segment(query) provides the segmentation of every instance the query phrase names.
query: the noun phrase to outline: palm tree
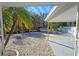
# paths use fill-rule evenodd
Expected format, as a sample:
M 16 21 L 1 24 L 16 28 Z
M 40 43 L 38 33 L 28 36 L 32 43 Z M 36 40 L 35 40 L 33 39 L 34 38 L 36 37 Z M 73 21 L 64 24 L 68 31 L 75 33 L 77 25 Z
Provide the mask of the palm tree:
M 1 10 L 3 10 L 3 14 L 4 28 L 5 32 L 9 32 L 8 36 L 4 44 L 4 48 L 5 48 L 8 42 L 11 35 L 16 27 L 19 26 L 22 30 L 24 26 L 26 28 L 24 29 L 29 29 L 29 31 L 32 27 L 32 23 L 31 19 L 32 21 L 31 17 L 27 11 L 22 7 L 5 7 Z

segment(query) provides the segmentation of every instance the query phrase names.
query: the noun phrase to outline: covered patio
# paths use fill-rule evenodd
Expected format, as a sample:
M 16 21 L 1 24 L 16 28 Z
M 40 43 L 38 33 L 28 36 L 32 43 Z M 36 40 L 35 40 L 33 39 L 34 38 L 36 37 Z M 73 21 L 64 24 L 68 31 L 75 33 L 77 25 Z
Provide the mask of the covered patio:
M 48 33 L 48 38 L 50 45 L 51 45 L 54 52 L 54 55 L 61 55 L 59 56 L 66 55 L 64 56 L 69 55 L 74 55 L 75 50 L 75 46 L 76 32 L 76 28 L 77 24 L 75 27 L 74 33 L 70 34 L 66 34 L 66 32 L 64 35 L 64 33 L 57 36 L 56 36 L 49 34 L 49 30 Z M 77 5 L 63 5 L 62 7 L 60 6 L 61 7 L 56 7 L 54 11 L 52 12 L 51 10 L 51 12 L 47 17 L 45 20 L 47 23 L 48 21 L 48 30 L 49 28 L 50 27 L 51 27 L 49 24 L 49 23 L 56 22 L 63 22 L 61 23 L 66 22 L 72 22 L 72 26 L 73 26 L 73 22 L 76 22 L 77 20 Z M 73 36 L 73 34 L 74 34 L 74 35 Z M 62 36 L 62 37 L 61 38 L 61 36 Z M 52 38 L 51 39 L 51 37 L 52 37 Z
M 33 33 L 35 32 L 24 33 L 26 34 L 23 36 L 23 41 L 22 39 L 24 45 L 18 45 L 16 46 L 17 43 L 13 44 L 11 40 L 10 41 L 8 44 L 7 48 L 12 49 L 18 49 L 20 51 L 20 55 L 25 55 L 23 56 L 29 55 L 33 55 L 37 56 L 35 55 L 41 55 L 39 56 L 43 55 L 56 56 L 73 56 L 75 54 L 76 56 L 77 52 L 76 54 L 77 51 L 74 50 L 78 48 L 76 47 L 75 47 L 76 39 L 76 30 L 75 32 L 74 36 L 73 34 L 64 33 L 60 34 L 62 33 L 58 34 L 50 34 L 49 32 L 50 28 L 48 27 L 50 27 L 49 23 L 54 22 L 63 22 L 61 23 L 66 22 L 72 22 L 72 26 L 73 26 L 73 22 L 75 22 L 79 19 L 77 19 L 78 14 L 77 16 L 78 9 L 78 5 L 77 7 L 76 3 L 68 3 L 68 2 L 66 3 L 62 2 L 64 3 L 60 2 L 62 3 L 58 2 L 60 3 L 54 2 L 49 3 L 51 2 L 47 2 L 43 3 L 45 2 L 39 3 L 38 2 L 32 3 L 31 2 L 23 3 L 25 2 L 21 3 L 17 3 L 13 2 L 15 3 L 11 3 L 7 2 L 9 3 L 0 3 L 0 11 L 1 17 L 0 15 L 1 23 L 1 40 L 2 38 L 0 45 L 1 43 L 0 48 L 1 48 L 0 51 L 0 55 L 2 55 L 1 51 L 2 52 L 3 50 L 3 54 L 5 53 L 4 46 L 4 38 L 3 23 L 2 12 L 2 8 L 3 6 L 14 7 L 18 7 L 31 6 L 35 6 L 39 5 L 37 6 L 41 5 L 42 6 L 51 4 L 52 5 L 56 7 L 52 8 L 50 12 L 45 19 L 45 22 L 47 22 L 47 27 L 46 31 L 47 29 L 46 33 L 38 32 Z M 15 40 L 13 36 L 17 36 L 15 35 L 14 35 L 9 38 L 13 40 L 13 41 Z M 76 28 L 75 26 L 75 31 L 76 29 Z M 21 41 L 20 44 L 22 43 Z M 77 27 L 77 24 L 76 25 Z M 27 39 L 24 39 L 25 38 Z M 77 46 L 77 43 L 76 45 Z

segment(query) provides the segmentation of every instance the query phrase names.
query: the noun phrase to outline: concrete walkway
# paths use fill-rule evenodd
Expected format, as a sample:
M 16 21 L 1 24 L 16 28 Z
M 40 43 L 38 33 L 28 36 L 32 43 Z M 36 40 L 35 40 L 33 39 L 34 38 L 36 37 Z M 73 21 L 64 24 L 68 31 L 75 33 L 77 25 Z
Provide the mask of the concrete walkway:
M 57 35 L 51 34 L 50 35 L 49 45 L 51 46 L 54 52 L 54 55 L 59 56 L 73 56 L 74 54 L 74 47 L 75 43 L 74 38 L 75 40 L 74 36 L 66 33 L 66 34 Z

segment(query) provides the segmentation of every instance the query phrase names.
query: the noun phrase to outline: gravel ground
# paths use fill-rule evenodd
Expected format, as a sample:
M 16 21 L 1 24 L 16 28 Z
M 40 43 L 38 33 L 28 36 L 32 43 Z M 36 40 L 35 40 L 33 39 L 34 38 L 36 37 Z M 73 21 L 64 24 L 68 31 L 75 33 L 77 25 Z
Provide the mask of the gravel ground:
M 17 49 L 19 52 L 20 56 L 52 56 L 53 55 L 53 51 L 51 47 L 49 46 L 48 41 L 44 38 L 46 37 L 39 37 L 41 36 L 35 37 L 31 37 L 31 35 L 28 36 L 27 34 L 23 36 L 23 39 L 19 39 L 19 40 L 12 37 L 17 35 L 15 34 L 16 35 L 12 35 L 8 44 L 6 48 L 7 49 Z M 37 35 L 39 34 L 34 33 Z M 32 33 L 32 35 L 33 35 L 33 34 Z

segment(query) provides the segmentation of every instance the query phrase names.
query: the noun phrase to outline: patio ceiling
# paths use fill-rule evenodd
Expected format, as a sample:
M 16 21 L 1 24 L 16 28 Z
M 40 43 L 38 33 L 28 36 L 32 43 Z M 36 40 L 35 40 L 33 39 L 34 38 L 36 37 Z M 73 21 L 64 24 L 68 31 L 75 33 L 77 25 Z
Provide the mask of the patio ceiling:
M 66 4 L 62 6 L 58 6 L 57 8 L 54 8 L 56 9 L 52 11 L 54 12 L 50 12 L 46 19 L 45 20 L 45 21 L 50 22 L 75 22 L 76 21 L 77 9 L 77 5 L 75 4 Z M 50 15 L 50 13 L 51 13 L 51 14 Z
M 46 5 L 44 6 L 48 5 L 59 6 L 67 4 L 67 2 L 2 2 L 0 3 L 3 7 L 4 6 L 14 7 L 12 6 L 16 7 L 14 6 L 19 7 L 32 6 L 40 6 L 44 5 L 42 6 Z M 70 4 L 72 4 L 71 2 Z

